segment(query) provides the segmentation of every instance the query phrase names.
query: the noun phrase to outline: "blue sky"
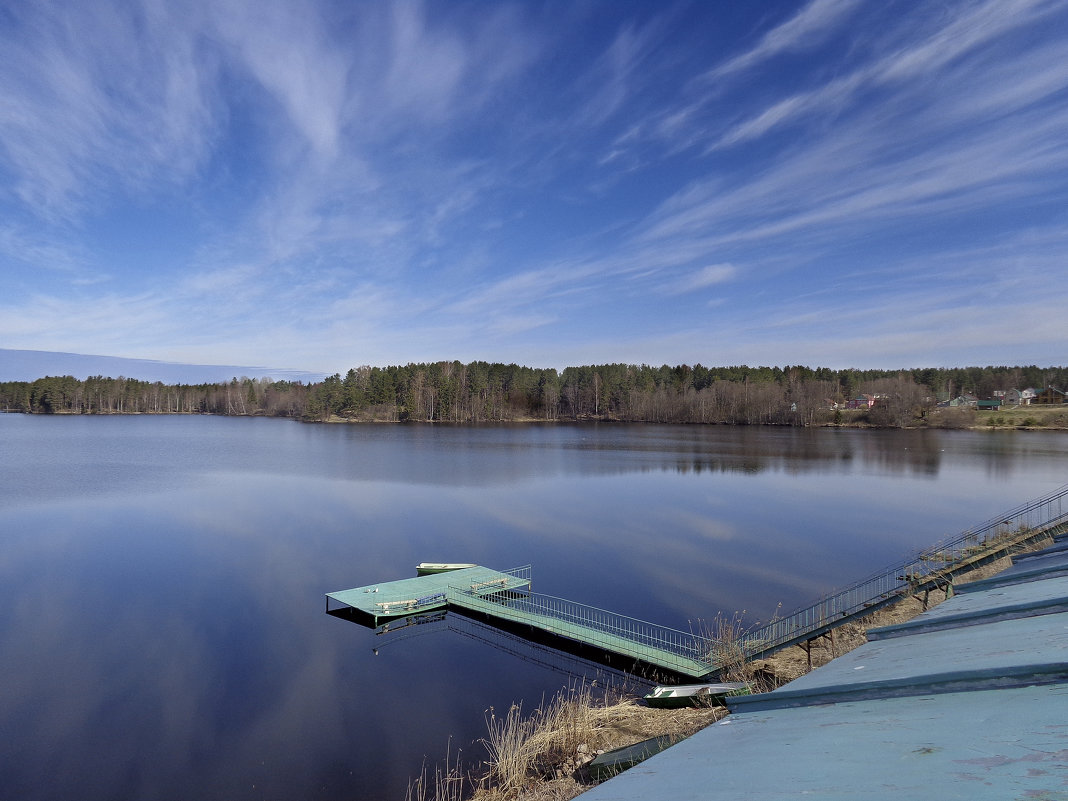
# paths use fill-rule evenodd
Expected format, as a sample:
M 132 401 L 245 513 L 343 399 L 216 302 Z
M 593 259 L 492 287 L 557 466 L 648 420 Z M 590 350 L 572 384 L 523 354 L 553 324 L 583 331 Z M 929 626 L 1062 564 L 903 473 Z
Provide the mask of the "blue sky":
M 269 365 L 319 371 L 444 359 L 503 361 L 546 367 L 608 362 L 750 364 L 885 368 L 982 364 L 1065 364 L 1068 351 L 1068 3 L 1019 0 L 960 2 L 455 2 L 58 0 L 3 4 L 0 20 L 0 346 L 207 364 Z

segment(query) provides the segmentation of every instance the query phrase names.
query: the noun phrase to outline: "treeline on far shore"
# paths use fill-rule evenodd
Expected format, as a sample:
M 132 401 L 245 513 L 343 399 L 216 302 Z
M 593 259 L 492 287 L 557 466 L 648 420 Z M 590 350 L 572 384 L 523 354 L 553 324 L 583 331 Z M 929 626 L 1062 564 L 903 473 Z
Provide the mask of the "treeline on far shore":
M 878 403 L 860 413 L 849 412 L 849 421 L 894 427 L 909 425 L 942 399 L 967 393 L 987 399 L 1000 390 L 1068 385 L 1068 367 L 1007 367 L 931 368 L 895 371 L 790 367 L 723 367 L 609 364 L 566 368 L 561 372 L 507 364 L 455 361 L 384 367 L 357 367 L 315 383 L 239 378 L 224 383 L 170 385 L 121 377 L 45 377 L 30 382 L 0 382 L 0 411 L 48 414 L 200 414 L 280 416 L 310 421 L 412 421 L 470 423 L 543 420 L 605 420 L 669 423 L 768 424 L 810 426 L 842 421 L 841 407 L 862 394 L 878 396 Z

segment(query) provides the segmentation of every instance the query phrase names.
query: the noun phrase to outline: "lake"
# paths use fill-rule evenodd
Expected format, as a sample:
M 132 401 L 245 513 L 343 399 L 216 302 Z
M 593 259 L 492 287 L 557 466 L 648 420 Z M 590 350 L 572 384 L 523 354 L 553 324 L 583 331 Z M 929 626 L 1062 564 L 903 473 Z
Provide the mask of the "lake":
M 325 613 L 324 593 L 413 575 L 417 561 L 472 562 L 500 569 L 532 564 L 534 589 L 685 630 L 720 613 L 753 621 L 791 610 L 915 551 L 1068 483 L 1068 432 L 900 431 L 615 425 L 527 425 L 480 427 L 310 425 L 271 419 L 206 417 L 53 417 L 0 414 L 0 676 L 0 799 L 403 799 L 408 779 L 450 750 L 478 760 L 485 710 L 535 706 L 592 667 L 456 616 L 386 636 Z

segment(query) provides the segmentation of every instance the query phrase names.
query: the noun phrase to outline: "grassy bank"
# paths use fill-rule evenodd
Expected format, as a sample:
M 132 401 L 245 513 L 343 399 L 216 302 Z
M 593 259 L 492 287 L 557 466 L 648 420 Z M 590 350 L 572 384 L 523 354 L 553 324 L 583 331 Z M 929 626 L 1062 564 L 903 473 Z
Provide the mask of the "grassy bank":
M 959 407 L 929 409 L 909 420 L 901 421 L 904 428 L 968 429 L 1064 430 L 1068 428 L 1068 405 L 1058 406 L 1031 406 L 1007 407 L 1001 410 L 991 411 Z M 885 428 L 889 425 L 871 410 L 840 410 L 823 422 L 824 426 L 867 428 Z
M 1020 407 L 1009 407 L 1002 410 L 975 412 L 975 424 L 979 427 L 1033 429 L 1068 429 L 1068 409 L 1064 406 L 1024 406 Z

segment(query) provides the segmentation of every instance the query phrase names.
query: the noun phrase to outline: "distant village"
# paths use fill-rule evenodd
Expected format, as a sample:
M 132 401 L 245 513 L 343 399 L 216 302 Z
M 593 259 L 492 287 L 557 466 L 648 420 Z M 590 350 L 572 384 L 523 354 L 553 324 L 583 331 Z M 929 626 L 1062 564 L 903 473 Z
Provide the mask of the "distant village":
M 1066 393 L 1053 387 L 1042 389 L 1032 388 L 1022 389 L 995 390 L 990 398 L 981 398 L 967 393 L 951 398 L 939 399 L 934 405 L 938 408 L 970 408 L 981 410 L 995 411 L 1005 407 L 1016 407 L 1036 405 L 1057 405 L 1066 403 Z M 861 393 L 843 403 L 832 403 L 832 408 L 857 409 L 874 409 L 890 401 L 890 396 L 882 393 Z

